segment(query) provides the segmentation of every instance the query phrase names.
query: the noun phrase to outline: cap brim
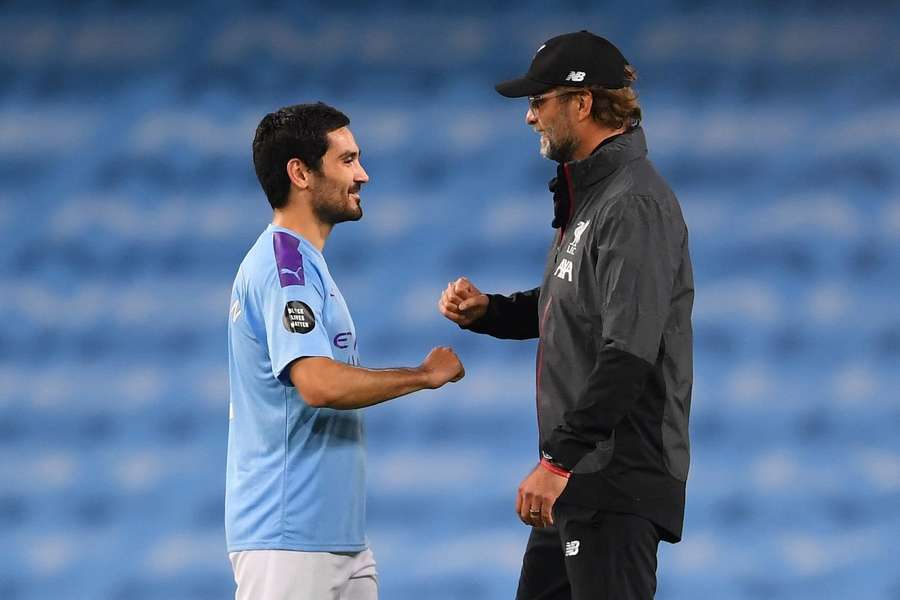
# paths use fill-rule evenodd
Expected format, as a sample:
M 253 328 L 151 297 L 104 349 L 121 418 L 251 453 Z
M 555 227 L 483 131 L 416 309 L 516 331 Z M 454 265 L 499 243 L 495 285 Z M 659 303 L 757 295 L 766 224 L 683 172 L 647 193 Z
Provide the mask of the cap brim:
M 524 77 L 521 77 L 516 79 L 505 81 L 494 86 L 498 93 L 509 98 L 517 98 L 538 95 L 543 93 L 553 88 L 553 85 L 541 82 Z

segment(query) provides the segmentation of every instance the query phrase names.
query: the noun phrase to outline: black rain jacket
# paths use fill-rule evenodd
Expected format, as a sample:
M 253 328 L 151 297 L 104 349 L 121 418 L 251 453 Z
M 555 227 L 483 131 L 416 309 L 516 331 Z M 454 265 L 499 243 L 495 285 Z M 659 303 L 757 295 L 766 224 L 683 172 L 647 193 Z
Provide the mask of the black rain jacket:
M 676 197 L 649 161 L 643 130 L 639 126 L 602 143 L 588 158 L 559 165 L 557 178 L 551 182 L 558 231 L 548 255 L 541 287 L 507 296 L 491 295 L 487 314 L 468 329 L 505 339 L 540 338 L 536 362 L 537 409 L 542 457 L 573 473 L 560 501 L 646 517 L 660 527 L 662 538 L 673 543 L 681 540 L 689 459 L 688 423 L 692 385 L 692 310 L 694 290 L 687 229 Z

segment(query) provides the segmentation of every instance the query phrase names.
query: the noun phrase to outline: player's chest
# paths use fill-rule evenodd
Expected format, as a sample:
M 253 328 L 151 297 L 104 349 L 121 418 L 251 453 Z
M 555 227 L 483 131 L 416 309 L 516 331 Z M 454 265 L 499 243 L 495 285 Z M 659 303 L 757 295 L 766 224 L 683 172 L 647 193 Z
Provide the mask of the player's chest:
M 542 291 L 551 293 L 558 298 L 576 295 L 582 281 L 592 275 L 592 269 L 587 235 L 593 219 L 588 216 L 581 219 L 574 220 L 566 230 L 559 234 L 548 252 L 542 287 Z
M 359 365 L 358 346 L 358 339 L 355 327 L 346 301 L 337 286 L 333 284 L 327 286 L 326 292 L 324 316 L 325 326 L 332 348 L 333 353 L 336 359 L 355 365 Z

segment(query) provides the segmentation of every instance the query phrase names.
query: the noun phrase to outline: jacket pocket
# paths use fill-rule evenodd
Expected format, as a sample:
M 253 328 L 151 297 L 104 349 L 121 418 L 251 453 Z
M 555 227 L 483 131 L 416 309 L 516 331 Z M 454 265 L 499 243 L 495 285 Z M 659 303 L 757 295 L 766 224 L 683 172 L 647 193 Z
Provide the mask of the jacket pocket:
M 596 448 L 587 454 L 576 464 L 572 470 L 573 473 L 595 473 L 604 470 L 612 459 L 615 449 L 615 430 L 608 439 L 599 441 Z

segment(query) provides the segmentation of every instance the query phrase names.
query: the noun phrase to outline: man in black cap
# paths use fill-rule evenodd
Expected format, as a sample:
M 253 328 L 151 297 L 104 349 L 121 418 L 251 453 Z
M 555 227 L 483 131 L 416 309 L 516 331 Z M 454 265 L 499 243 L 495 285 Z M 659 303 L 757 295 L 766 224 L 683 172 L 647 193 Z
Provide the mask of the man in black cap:
M 536 381 L 541 460 L 520 485 L 515 505 L 521 521 L 533 527 L 525 554 L 517 595 L 518 600 L 652 599 L 656 588 L 656 558 L 659 540 L 674 542 L 681 540 L 689 459 L 688 419 L 692 385 L 692 327 L 693 282 L 687 231 L 676 196 L 648 160 L 637 95 L 631 87 L 637 76 L 620 51 L 606 39 L 583 31 L 554 37 L 539 48 L 525 76 L 495 86 L 506 97 L 528 97 L 527 123 L 541 135 L 541 154 L 559 163 L 553 182 L 553 227 L 559 230 L 551 246 L 541 287 L 507 296 L 484 294 L 464 277 L 448 285 L 438 304 L 442 314 L 465 329 L 506 339 L 539 338 Z

